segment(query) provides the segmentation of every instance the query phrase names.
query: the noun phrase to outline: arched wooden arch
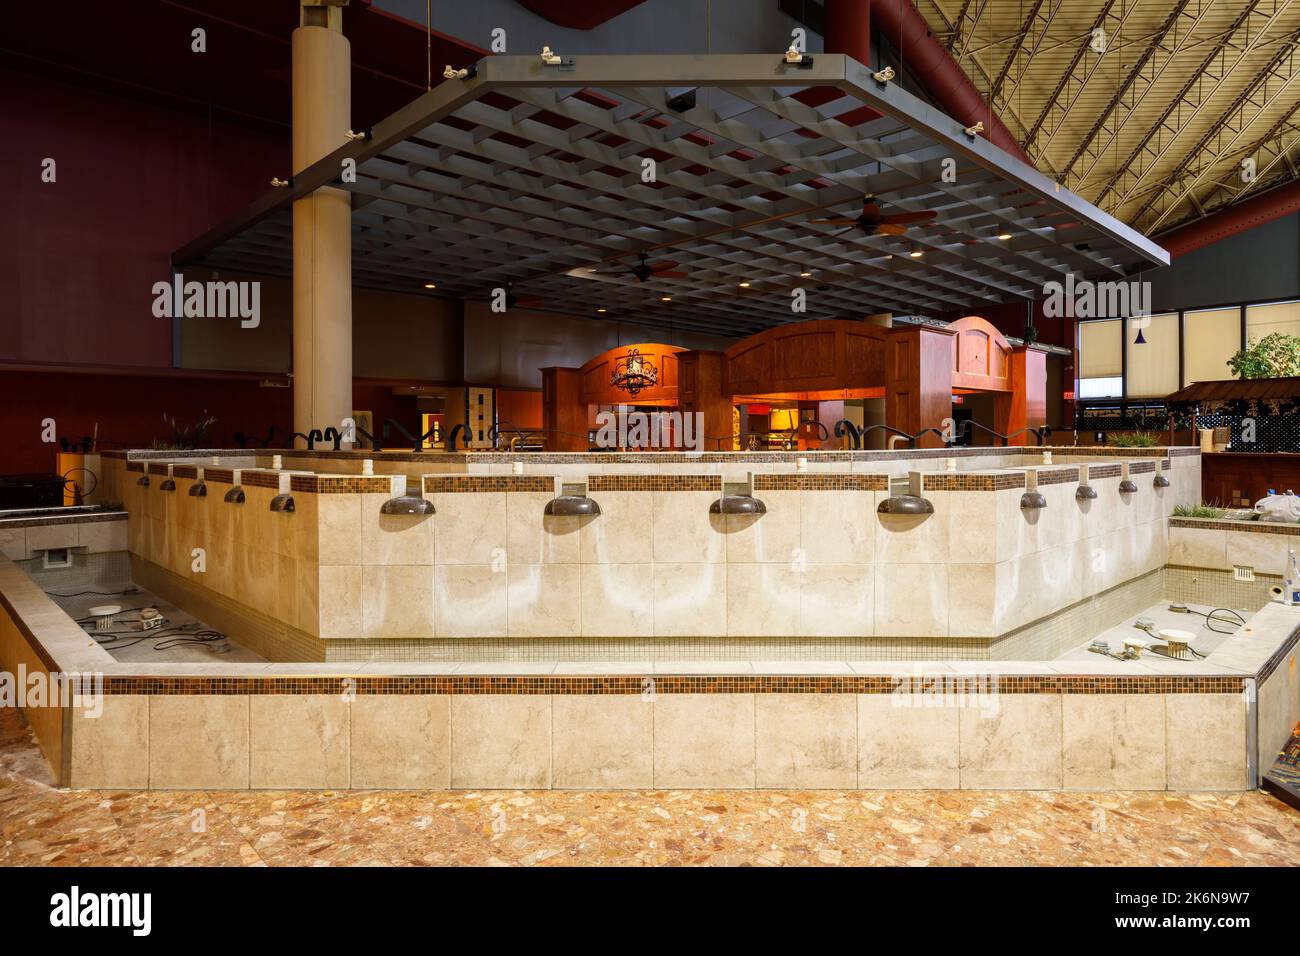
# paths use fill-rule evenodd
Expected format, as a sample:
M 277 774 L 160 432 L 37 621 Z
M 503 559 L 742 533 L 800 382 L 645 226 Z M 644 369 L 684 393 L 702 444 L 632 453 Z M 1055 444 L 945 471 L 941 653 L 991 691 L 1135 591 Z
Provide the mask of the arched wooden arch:
M 609 349 L 585 363 L 579 371 L 581 402 L 591 405 L 648 405 L 676 407 L 678 399 L 678 354 L 686 350 L 678 347 L 661 343 L 637 343 Z M 624 360 L 632 350 L 636 350 L 642 357 L 656 368 L 658 380 L 656 385 L 643 389 L 635 397 L 611 384 L 611 375 L 618 363 Z
M 956 333 L 952 338 L 953 361 L 952 387 L 1001 392 L 1012 391 L 1011 370 L 1013 348 L 1002 333 L 988 321 L 979 316 L 968 316 L 950 323 L 948 327 Z
M 586 447 L 587 411 L 591 405 L 637 404 L 676 408 L 705 415 L 705 435 L 729 435 L 732 402 L 758 396 L 821 402 L 851 398 L 884 397 L 886 423 L 909 433 L 942 428 L 951 417 L 953 391 L 979 391 L 995 394 L 995 431 L 1009 435 L 1046 422 L 1046 353 L 1028 346 L 1014 346 L 984 317 L 966 316 L 946 326 L 911 324 L 890 328 L 854 320 L 814 320 L 765 330 L 732 345 L 724 352 L 688 350 L 659 343 L 641 343 L 608 350 L 579 368 L 543 368 L 543 411 L 548 448 L 578 450 Z M 659 382 L 634 397 L 611 385 L 611 370 L 634 347 L 659 369 Z M 940 436 L 930 433 L 919 442 L 922 447 L 942 446 Z M 1026 444 L 1023 434 L 1012 442 Z
M 855 320 L 811 320 L 759 332 L 729 347 L 725 353 L 725 386 L 731 395 L 787 396 L 805 399 L 859 397 L 880 393 L 885 384 L 886 328 Z
M 662 343 L 635 343 L 610 349 L 592 358 L 580 368 L 564 367 L 542 367 L 543 430 L 546 449 L 557 451 L 584 451 L 588 449 L 589 407 L 595 405 L 635 405 L 671 408 L 678 406 L 679 378 L 679 355 L 686 350 Z M 611 375 L 617 363 L 625 358 L 633 348 L 657 368 L 657 383 L 634 396 L 612 385 Z

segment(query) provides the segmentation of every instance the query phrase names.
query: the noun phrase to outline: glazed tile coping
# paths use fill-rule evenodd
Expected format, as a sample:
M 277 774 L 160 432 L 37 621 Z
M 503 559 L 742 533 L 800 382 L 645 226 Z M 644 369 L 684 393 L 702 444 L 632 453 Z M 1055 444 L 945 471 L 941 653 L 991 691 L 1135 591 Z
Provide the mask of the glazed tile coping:
M 53 525 L 68 525 L 128 520 L 128 513 L 123 510 L 87 512 L 65 515 L 52 515 L 41 517 L 8 517 L 0 516 L 0 530 L 6 530 L 30 527 L 41 527 Z
M 1300 523 L 1279 523 L 1256 520 L 1198 518 L 1171 516 L 1169 519 L 1170 527 L 1174 527 L 1265 534 L 1274 534 L 1300 537 Z
M 638 666 L 614 662 L 461 662 L 333 664 L 325 662 L 239 664 L 199 663 L 156 664 L 117 662 L 72 620 L 14 562 L 0 556 L 0 605 L 47 668 L 67 673 L 102 676 L 104 693 L 165 695 L 430 694 L 896 693 L 905 687 L 919 693 L 1120 694 L 1240 693 L 1249 679 L 1262 681 L 1273 672 L 1300 641 L 1300 609 L 1274 602 L 1258 612 L 1203 661 L 1188 662 L 1148 658 L 1128 663 L 1106 659 L 1071 661 L 828 662 L 672 661 L 646 662 Z

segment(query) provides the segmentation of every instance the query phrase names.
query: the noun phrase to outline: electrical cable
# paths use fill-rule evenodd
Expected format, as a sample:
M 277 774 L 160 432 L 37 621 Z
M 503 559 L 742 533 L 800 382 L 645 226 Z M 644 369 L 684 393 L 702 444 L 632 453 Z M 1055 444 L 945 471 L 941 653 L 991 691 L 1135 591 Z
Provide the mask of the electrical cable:
M 119 596 L 140 593 L 141 589 L 135 586 L 129 586 L 123 590 L 113 591 L 90 590 L 75 592 L 68 594 L 63 594 L 53 591 L 45 591 L 46 594 L 52 597 L 70 598 L 75 597 L 91 595 L 104 596 Z
M 1244 618 L 1237 612 L 1229 608 L 1215 608 L 1208 612 L 1202 612 L 1189 607 L 1189 611 L 1205 618 L 1207 629 L 1217 634 L 1227 635 L 1233 633 L 1246 623 Z M 1214 617 L 1221 612 L 1231 615 L 1235 618 L 1235 622 Z M 1216 622 L 1220 624 L 1228 624 L 1233 626 L 1228 630 L 1222 630 L 1213 626 Z

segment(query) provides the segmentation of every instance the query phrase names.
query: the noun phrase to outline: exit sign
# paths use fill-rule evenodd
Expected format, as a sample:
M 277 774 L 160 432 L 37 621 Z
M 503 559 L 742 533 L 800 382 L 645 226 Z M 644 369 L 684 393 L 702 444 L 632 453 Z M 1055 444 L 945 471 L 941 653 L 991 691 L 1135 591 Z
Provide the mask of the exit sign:
M 1063 399 L 1067 401 L 1073 401 L 1075 398 L 1075 393 L 1072 391 L 1065 391 L 1063 394 Z

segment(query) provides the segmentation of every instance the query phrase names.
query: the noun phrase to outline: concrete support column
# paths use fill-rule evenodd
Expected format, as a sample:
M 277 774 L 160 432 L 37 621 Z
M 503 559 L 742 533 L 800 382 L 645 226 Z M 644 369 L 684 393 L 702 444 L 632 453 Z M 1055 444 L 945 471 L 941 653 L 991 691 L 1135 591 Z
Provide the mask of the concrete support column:
M 347 191 L 324 186 L 293 204 L 293 350 L 294 430 L 305 434 L 313 428 L 339 427 L 352 413 L 352 333 L 351 196 Z M 293 169 L 295 175 L 344 144 L 350 126 L 350 44 L 341 31 L 342 11 L 339 5 L 303 4 L 301 26 L 292 33 L 293 127 Z

